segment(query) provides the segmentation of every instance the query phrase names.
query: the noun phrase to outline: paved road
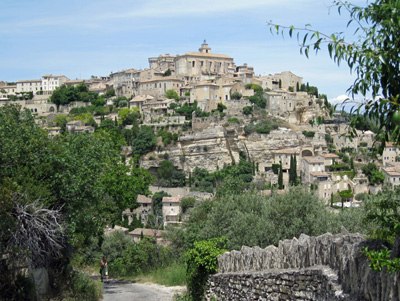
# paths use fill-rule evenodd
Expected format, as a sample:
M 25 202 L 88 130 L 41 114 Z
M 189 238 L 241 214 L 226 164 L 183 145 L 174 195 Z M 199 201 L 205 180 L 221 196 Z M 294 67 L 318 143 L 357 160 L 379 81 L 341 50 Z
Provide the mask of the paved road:
M 103 296 L 103 301 L 125 301 L 129 300 L 142 301 L 171 301 L 174 294 L 184 289 L 184 287 L 167 287 L 155 284 L 150 284 L 134 283 L 115 280 L 110 280 L 109 283 L 104 283 Z

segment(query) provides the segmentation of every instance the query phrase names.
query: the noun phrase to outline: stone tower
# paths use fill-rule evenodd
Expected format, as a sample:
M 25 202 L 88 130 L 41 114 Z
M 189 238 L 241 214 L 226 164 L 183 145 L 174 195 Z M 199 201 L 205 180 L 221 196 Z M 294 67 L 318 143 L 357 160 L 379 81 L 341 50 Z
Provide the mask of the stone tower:
M 206 40 L 204 40 L 204 41 L 200 48 L 199 47 L 199 52 L 202 53 L 211 53 L 211 49 L 206 42 Z

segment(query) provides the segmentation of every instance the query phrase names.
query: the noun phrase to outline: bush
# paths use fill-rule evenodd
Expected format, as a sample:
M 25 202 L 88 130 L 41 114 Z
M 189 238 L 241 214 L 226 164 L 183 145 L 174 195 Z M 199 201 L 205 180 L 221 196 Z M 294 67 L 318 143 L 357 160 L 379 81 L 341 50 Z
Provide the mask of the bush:
M 366 193 L 358 193 L 357 195 L 356 193 L 355 199 L 359 201 L 364 201 L 368 196 L 368 194 Z
M 307 137 L 312 138 L 315 136 L 315 132 L 313 131 L 304 131 L 306 130 L 302 131 L 303 135 Z
M 237 119 L 239 118 L 232 118 L 228 119 L 228 122 L 231 123 L 239 123 L 241 122 Z
M 253 107 L 251 106 L 245 106 L 244 108 L 243 106 L 243 111 L 242 111 L 244 115 L 249 115 L 253 113 Z
M 181 200 L 180 205 L 182 209 L 182 213 L 186 213 L 187 209 L 190 208 L 194 207 L 196 200 L 194 197 L 186 197 Z
M 209 275 L 217 272 L 218 264 L 217 257 L 227 251 L 225 248 L 227 239 L 224 237 L 201 241 L 194 242 L 194 248 L 188 251 L 185 255 L 185 260 L 187 267 L 186 280 L 189 293 L 193 300 L 202 300 L 204 293 L 207 280 Z
M 115 231 L 110 234 L 105 236 L 101 249 L 102 249 L 103 255 L 107 256 L 109 262 L 112 262 L 118 258 L 122 257 L 123 255 L 124 250 L 132 244 L 132 243 L 131 239 L 127 236 L 125 235 L 123 231 Z
M 101 282 L 91 279 L 87 273 L 79 272 L 75 272 L 71 279 L 70 290 L 69 292 L 70 296 L 66 299 L 71 300 L 81 300 L 96 301 L 100 299 L 102 295 L 102 286 Z

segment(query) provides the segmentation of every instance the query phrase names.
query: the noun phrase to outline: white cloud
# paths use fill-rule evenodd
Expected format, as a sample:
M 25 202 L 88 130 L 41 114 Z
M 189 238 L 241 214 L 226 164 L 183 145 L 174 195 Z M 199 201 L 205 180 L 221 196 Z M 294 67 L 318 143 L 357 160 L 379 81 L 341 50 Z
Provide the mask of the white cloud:
M 334 98 L 330 99 L 327 100 L 332 104 L 342 104 L 345 100 L 346 102 L 350 100 L 349 96 L 347 95 L 340 95 Z

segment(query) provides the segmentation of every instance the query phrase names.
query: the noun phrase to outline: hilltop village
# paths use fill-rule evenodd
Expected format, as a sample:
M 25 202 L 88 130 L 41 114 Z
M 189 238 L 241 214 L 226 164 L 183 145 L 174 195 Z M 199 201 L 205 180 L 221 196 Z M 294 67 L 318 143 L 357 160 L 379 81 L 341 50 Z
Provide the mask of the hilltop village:
M 121 151 L 127 162 L 132 159 L 137 161 L 138 166 L 149 170 L 156 178 L 153 193 L 165 190 L 171 195 L 162 199 L 163 225 L 181 223 L 181 199 L 187 196 L 208 197 L 215 193 L 216 182 L 207 181 L 208 175 L 235 165 L 240 167 L 241 162 L 248 162 L 250 181 L 261 193 L 270 194 L 275 190 L 279 193 L 288 189 L 291 184 L 309 185 L 328 204 L 339 203 L 343 206 L 356 206 L 364 194 L 372 194 L 387 186 L 393 187 L 400 184 L 400 157 L 398 149 L 392 143 L 387 143 L 382 156 L 378 154 L 374 139 L 376 134 L 369 128 L 359 128 L 356 137 L 349 137 L 346 116 L 340 113 L 329 116 L 326 109 L 330 106 L 325 95 L 319 94 L 317 88 L 304 83 L 302 78 L 288 71 L 266 76 L 257 76 L 253 68 L 246 64 L 236 65 L 233 58 L 227 55 L 213 53 L 205 40 L 198 51 L 179 55 L 164 54 L 157 57 L 149 58 L 149 68 L 144 70 L 128 69 L 112 73 L 108 76 L 72 80 L 63 75 L 45 75 L 40 79 L 20 80 L 14 83 L 0 81 L 0 104 L 17 103 L 32 112 L 38 125 L 47 131 L 50 138 L 67 131 L 73 134 L 84 132 L 94 133 L 97 128 L 119 125 L 129 135 L 130 131 L 145 135 L 144 129 L 151 129 L 157 140 L 151 146 L 124 145 Z M 140 195 L 138 199 L 139 208 L 135 210 L 136 217 L 146 224 L 146 216 L 153 213 L 153 203 L 149 197 Z M 311 121 L 322 116 L 324 121 L 318 125 L 311 125 Z M 131 234 L 139 240 L 143 229 Z M 128 210 L 123 213 L 131 219 L 133 213 Z

